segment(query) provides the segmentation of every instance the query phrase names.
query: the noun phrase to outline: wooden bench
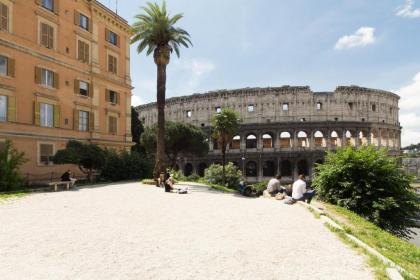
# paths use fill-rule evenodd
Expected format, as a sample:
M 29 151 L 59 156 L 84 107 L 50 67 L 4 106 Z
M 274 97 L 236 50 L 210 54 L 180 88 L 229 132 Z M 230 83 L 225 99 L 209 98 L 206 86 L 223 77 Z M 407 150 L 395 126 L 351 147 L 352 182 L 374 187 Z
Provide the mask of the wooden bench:
M 58 186 L 63 185 L 65 185 L 67 188 L 68 191 L 70 187 L 73 183 L 72 181 L 61 181 L 59 182 L 53 182 L 49 183 L 50 186 L 54 186 L 54 191 L 57 191 L 58 190 Z

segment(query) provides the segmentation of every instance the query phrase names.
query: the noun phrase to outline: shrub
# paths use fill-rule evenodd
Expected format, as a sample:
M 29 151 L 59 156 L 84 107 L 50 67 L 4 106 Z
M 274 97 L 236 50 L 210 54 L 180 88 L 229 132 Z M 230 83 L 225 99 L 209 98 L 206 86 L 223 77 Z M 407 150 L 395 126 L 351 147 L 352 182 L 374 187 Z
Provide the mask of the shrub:
M 14 189 L 19 188 L 23 186 L 23 179 L 19 171 L 19 167 L 27 161 L 24 157 L 24 153 L 17 151 L 12 145 L 11 141 L 7 140 L 4 146 L 0 150 L 0 191 L 8 191 Z
M 226 174 L 225 180 L 226 184 L 224 185 L 230 188 L 236 189 L 239 183 L 240 179 L 242 175 L 241 171 L 232 163 L 230 162 L 225 166 Z M 205 180 L 211 184 L 216 184 L 223 185 L 223 169 L 222 165 L 218 164 L 211 164 L 205 171 L 205 177 L 204 175 Z
M 263 191 L 267 188 L 268 181 L 263 181 L 258 183 L 257 183 L 252 186 L 254 190 L 255 191 L 257 196 L 258 196 L 262 195 Z
M 112 150 L 110 151 L 106 151 L 105 160 L 104 166 L 101 171 L 101 177 L 106 180 L 114 181 L 129 180 L 146 178 L 152 176 L 152 165 L 151 161 L 147 159 L 146 155 L 136 152 L 129 152 L 125 151 L 118 153 Z
M 200 176 L 196 174 L 191 174 L 191 175 L 186 177 L 186 179 L 185 177 L 186 181 L 193 182 L 198 182 L 200 178 Z
M 355 149 L 350 147 L 339 149 L 335 153 L 329 152 L 326 157 L 325 163 L 317 166 L 318 171 L 313 181 L 313 186 L 322 200 L 344 207 L 358 214 L 382 228 L 400 237 L 407 237 L 411 232 L 410 227 L 417 227 L 413 221 L 419 206 L 416 194 L 410 186 L 411 178 L 398 168 L 395 158 L 389 157 L 384 150 L 377 150 L 372 146 Z

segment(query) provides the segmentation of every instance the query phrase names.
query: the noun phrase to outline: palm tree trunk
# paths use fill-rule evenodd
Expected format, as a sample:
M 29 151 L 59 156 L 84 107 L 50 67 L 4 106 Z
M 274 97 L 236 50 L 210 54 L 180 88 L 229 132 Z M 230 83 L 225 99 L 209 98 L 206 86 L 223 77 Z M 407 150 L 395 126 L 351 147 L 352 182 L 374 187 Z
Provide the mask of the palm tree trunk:
M 165 137 L 165 116 L 164 112 L 165 106 L 166 79 L 166 64 L 160 63 L 157 66 L 157 97 L 158 119 L 157 144 L 157 148 L 156 161 L 154 169 L 154 177 L 159 179 L 159 175 L 163 172 L 165 172 L 165 141 L 164 143 Z

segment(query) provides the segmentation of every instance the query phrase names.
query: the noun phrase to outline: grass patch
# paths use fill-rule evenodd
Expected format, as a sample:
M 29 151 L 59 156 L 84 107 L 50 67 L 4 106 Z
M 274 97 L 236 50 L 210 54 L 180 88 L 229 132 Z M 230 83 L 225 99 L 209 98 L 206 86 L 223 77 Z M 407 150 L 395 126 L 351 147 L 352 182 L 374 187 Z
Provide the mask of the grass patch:
M 233 189 L 223 186 L 215 184 L 209 184 L 207 183 L 208 186 L 216 190 L 229 193 L 236 193 L 237 191 Z
M 353 212 L 341 207 L 334 205 L 323 203 L 326 209 L 325 213 L 332 219 L 343 226 L 346 232 L 351 234 L 378 251 L 383 255 L 402 267 L 419 279 L 420 279 L 420 248 L 381 229 Z
M 27 192 L 18 192 L 16 193 L 0 193 L 0 201 L 3 200 L 12 199 L 21 198 L 29 195 L 29 193 Z

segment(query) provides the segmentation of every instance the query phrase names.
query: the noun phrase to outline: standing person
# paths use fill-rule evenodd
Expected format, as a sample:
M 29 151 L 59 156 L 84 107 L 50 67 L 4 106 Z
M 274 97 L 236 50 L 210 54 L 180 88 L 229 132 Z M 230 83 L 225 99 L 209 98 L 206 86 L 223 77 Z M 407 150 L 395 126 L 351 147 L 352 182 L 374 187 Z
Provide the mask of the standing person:
M 282 176 L 278 175 L 274 178 L 270 179 L 270 180 L 267 185 L 267 189 L 264 192 L 266 196 L 270 196 L 272 197 L 276 195 L 278 193 L 283 191 L 281 188 L 280 181 L 281 177 Z
M 307 190 L 307 186 L 305 181 L 305 177 L 302 173 L 298 176 L 298 180 L 297 180 L 293 183 L 292 190 L 292 197 L 285 201 L 286 204 L 293 204 L 297 202 L 298 201 L 306 201 L 309 205 L 315 193 L 313 190 Z

